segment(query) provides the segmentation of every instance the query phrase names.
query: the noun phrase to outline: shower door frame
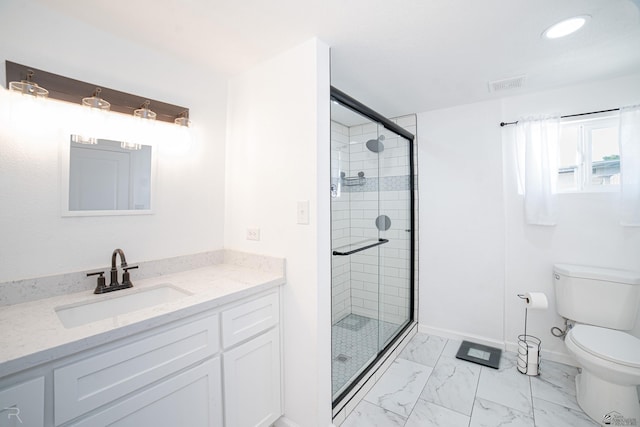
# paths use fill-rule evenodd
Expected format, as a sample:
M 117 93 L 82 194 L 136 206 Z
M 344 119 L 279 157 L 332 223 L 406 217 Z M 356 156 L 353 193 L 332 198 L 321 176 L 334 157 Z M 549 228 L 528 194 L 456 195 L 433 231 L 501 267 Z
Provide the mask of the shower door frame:
M 330 86 L 330 99 L 364 116 L 387 129 L 401 136 L 409 141 L 409 168 L 410 218 L 411 229 L 410 234 L 410 268 L 409 277 L 410 285 L 409 318 L 406 325 L 397 331 L 394 337 L 378 352 L 376 356 L 350 383 L 332 402 L 333 409 L 340 405 L 345 397 L 349 396 L 353 390 L 365 376 L 369 373 L 370 369 L 384 357 L 389 349 L 395 346 L 408 329 L 413 327 L 415 319 L 414 313 L 415 309 L 415 211 L 414 179 L 414 146 L 415 136 L 403 128 L 335 87 Z

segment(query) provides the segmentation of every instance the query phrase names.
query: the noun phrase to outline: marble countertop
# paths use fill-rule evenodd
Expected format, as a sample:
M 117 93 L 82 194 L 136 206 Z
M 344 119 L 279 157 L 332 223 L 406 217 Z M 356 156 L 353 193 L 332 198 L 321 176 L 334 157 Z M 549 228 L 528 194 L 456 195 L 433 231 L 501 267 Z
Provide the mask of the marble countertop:
M 7 306 L 0 308 L 0 378 L 101 344 L 178 320 L 284 284 L 284 269 L 259 269 L 234 264 L 224 263 L 136 281 L 132 273 L 133 288 L 95 296 L 90 290 Z M 190 294 L 173 301 L 110 318 L 71 328 L 65 328 L 55 312 L 57 307 L 121 296 L 162 284 L 169 284 Z

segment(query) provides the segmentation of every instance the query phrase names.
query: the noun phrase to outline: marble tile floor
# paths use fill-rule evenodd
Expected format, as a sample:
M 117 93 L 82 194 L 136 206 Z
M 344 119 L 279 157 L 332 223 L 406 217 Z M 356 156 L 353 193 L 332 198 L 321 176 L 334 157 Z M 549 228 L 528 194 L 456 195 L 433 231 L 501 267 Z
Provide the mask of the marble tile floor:
M 456 359 L 455 355 L 460 345 L 459 341 L 418 333 L 342 424 L 342 427 L 518 427 L 586 427 L 599 425 L 582 412 L 576 401 L 574 379 L 578 372 L 578 368 L 543 360 L 540 367 L 541 376 L 531 377 L 519 373 L 516 368 L 516 353 L 503 352 L 499 370 Z

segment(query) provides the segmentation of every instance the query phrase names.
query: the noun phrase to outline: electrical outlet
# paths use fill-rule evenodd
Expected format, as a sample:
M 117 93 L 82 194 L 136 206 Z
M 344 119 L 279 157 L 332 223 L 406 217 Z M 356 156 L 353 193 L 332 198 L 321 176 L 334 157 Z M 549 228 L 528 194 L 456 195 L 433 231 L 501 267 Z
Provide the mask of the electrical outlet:
M 247 240 L 251 240 L 258 241 L 260 240 L 260 229 L 258 228 L 248 228 L 247 230 L 247 234 L 246 236 Z

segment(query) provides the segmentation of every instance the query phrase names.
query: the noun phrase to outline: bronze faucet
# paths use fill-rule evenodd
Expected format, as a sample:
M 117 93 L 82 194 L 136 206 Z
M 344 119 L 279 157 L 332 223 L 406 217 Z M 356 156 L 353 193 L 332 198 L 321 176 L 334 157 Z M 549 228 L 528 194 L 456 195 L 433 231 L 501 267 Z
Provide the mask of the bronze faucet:
M 107 286 L 105 282 L 105 278 L 103 276 L 104 272 L 98 272 L 88 273 L 87 276 L 99 275 L 97 281 L 98 283 L 94 292 L 96 294 L 100 294 L 133 287 L 130 277 L 129 270 L 138 268 L 138 266 L 129 266 L 126 261 L 125 255 L 122 249 L 117 248 L 113 251 L 111 261 L 110 280 L 110 284 Z M 116 265 L 116 257 L 120 255 L 121 265 L 123 270 L 122 283 L 118 283 L 118 271 Z

